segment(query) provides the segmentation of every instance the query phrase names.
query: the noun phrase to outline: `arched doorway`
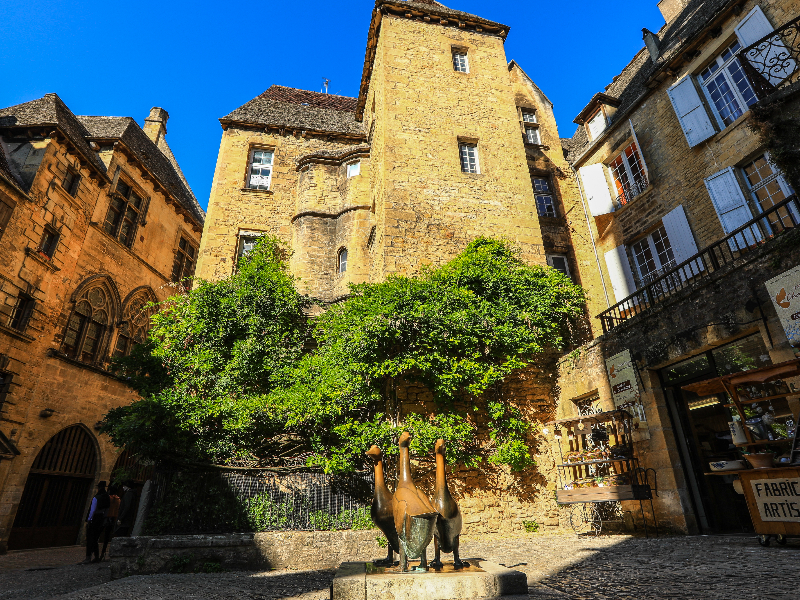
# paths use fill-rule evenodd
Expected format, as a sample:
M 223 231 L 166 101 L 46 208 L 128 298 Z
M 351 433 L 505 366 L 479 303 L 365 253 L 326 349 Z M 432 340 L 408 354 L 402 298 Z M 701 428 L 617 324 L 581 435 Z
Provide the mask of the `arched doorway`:
M 83 520 L 83 514 L 96 471 L 97 457 L 94 443 L 89 433 L 82 426 L 76 425 L 62 430 L 47 442 L 37 456 L 30 470 L 8 542 L 8 549 L 21 549 L 70 545 L 76 543 Z

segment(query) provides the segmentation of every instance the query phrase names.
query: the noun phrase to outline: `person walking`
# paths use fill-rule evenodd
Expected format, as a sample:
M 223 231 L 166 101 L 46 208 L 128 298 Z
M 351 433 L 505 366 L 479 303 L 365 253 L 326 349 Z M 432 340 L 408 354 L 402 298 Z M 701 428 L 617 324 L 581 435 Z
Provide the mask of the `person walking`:
M 121 496 L 121 500 L 117 523 L 118 526 L 114 535 L 117 537 L 129 537 L 133 526 L 136 514 L 136 496 L 131 487 L 131 482 L 127 481 L 123 486 L 123 491 Z
M 118 493 L 119 487 L 113 485 L 109 490 L 110 505 L 105 517 L 103 535 L 103 545 L 100 557 L 100 561 L 104 560 L 109 542 L 114 535 L 114 531 L 116 527 L 117 523 L 121 500 Z
M 104 526 L 106 514 L 110 505 L 110 497 L 106 490 L 106 481 L 99 481 L 97 488 L 97 494 L 93 497 L 86 520 L 87 525 L 86 534 L 86 558 L 81 564 L 89 564 L 93 562 L 100 562 L 98 542 Z

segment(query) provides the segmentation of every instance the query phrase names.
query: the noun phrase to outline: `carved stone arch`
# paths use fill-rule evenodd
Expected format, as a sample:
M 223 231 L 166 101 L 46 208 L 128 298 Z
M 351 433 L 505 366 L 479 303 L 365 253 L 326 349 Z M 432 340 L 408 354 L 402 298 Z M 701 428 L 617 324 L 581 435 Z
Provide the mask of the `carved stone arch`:
M 118 289 L 110 275 L 98 274 L 87 278 L 80 283 L 71 297 L 73 306 L 67 322 L 62 341 L 62 353 L 71 358 L 81 362 L 101 367 L 107 360 L 109 347 L 115 323 L 120 319 L 122 305 Z
M 97 274 L 88 277 L 81 282 L 70 297 L 70 302 L 75 303 L 90 287 L 101 286 L 106 287 L 110 294 L 115 317 L 120 314 L 122 304 L 121 297 L 118 288 L 110 275 L 104 274 Z

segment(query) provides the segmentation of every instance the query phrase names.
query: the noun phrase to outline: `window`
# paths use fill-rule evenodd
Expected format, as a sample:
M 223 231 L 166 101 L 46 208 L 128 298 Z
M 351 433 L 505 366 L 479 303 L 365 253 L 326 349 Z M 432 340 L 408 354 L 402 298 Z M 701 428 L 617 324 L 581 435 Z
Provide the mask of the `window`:
M 250 160 L 249 174 L 247 182 L 247 188 L 261 190 L 270 190 L 274 153 L 272 150 L 252 150 Z
M 779 171 L 770 161 L 769 154 L 765 154 L 743 167 L 744 174 L 753 199 L 762 212 L 768 210 L 794 193 L 792 189 L 784 179 Z M 784 207 L 769 217 L 770 225 L 777 233 L 785 227 L 793 227 L 794 224 L 787 208 Z M 793 214 L 795 221 L 800 221 L 800 215 Z M 796 210 L 791 205 L 791 209 L 794 214 Z
M 104 224 L 104 230 L 111 236 L 116 238 L 124 245 L 129 248 L 133 245 L 143 203 L 142 197 L 128 184 L 119 178 L 114 192 L 112 193 L 111 200 Z
M 740 42 L 735 41 L 718 56 L 712 62 L 700 75 L 699 79 L 707 96 L 710 100 L 718 118 L 724 126 L 730 125 L 758 100 L 746 77 L 736 54 L 741 48 Z
M 57 247 L 60 235 L 56 230 L 50 227 L 45 227 L 45 229 L 39 247 L 39 252 L 48 258 L 52 258 Z
M 68 321 L 62 346 L 64 353 L 71 358 L 88 363 L 93 363 L 97 361 L 106 329 L 110 321 L 109 314 L 110 305 L 107 292 L 102 287 L 92 287 L 81 295 L 77 302 L 74 310 Z
M 17 301 L 9 322 L 9 327 L 19 331 L 24 331 L 27 327 L 35 304 L 35 300 L 26 294 L 21 293 L 18 297 Z
M 186 237 L 181 236 L 174 260 L 173 266 L 173 270 L 171 278 L 173 282 L 178 282 L 190 277 L 194 274 L 197 250 Z
M 534 127 L 525 127 L 525 139 L 526 143 L 539 145 L 541 143 L 540 136 L 538 128 Z
M 123 320 L 120 325 L 114 352 L 114 357 L 127 356 L 135 346 L 146 341 L 150 325 L 150 320 L 154 310 L 151 304 L 155 299 L 150 292 L 144 291 L 138 293 L 129 300 L 123 312 Z
M 74 198 L 77 194 L 79 183 L 81 178 L 80 174 L 76 171 L 68 168 L 67 172 L 62 181 L 62 188 Z
M 240 234 L 237 255 L 240 258 L 253 250 L 259 242 L 261 235 L 257 234 Z
M 346 248 L 339 249 L 338 258 L 338 273 L 341 274 L 345 273 L 347 269 L 347 264 L 348 252 Z
M 522 108 L 521 110 L 522 118 L 523 123 L 538 123 L 535 110 Z
M 477 145 L 472 143 L 459 143 L 459 148 L 462 173 L 474 173 L 476 174 L 480 172 L 479 167 L 478 152 Z
M 454 70 L 457 72 L 468 73 L 468 64 L 467 51 L 462 49 L 454 49 L 452 53 Z
M 6 201 L 4 197 L 0 195 L 0 237 L 2 236 L 6 229 L 11 217 L 14 208 L 14 204 L 10 201 Z
M 623 206 L 630 202 L 633 198 L 642 193 L 648 186 L 647 178 L 643 168 L 643 162 L 635 142 L 630 144 L 609 166 L 613 176 L 617 194 L 617 205 Z
M 599 111 L 587 122 L 587 126 L 589 134 L 590 140 L 594 140 L 598 138 L 606 128 L 607 123 L 602 106 Z
M 567 256 L 558 254 L 546 254 L 547 263 L 549 266 L 559 271 L 568 277 L 571 277 L 570 274 Z
M 658 278 L 666 271 L 676 266 L 673 250 L 665 229 L 663 226 L 631 246 L 635 264 L 637 269 L 641 285 L 645 285 Z
M 553 197 L 548 180 L 544 178 L 538 178 L 534 177 L 532 180 L 533 184 L 534 192 L 538 215 L 542 217 L 551 217 L 553 218 L 557 216 Z
M 360 174 L 360 161 L 356 161 L 347 165 L 347 178 L 351 178 Z

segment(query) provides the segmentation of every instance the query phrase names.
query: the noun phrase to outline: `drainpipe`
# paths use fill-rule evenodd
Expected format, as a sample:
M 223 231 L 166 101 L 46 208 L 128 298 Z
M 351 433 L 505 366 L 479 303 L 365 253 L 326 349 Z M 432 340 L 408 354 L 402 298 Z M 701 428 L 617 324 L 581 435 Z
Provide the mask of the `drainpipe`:
M 610 308 L 610 302 L 602 269 L 594 238 L 584 197 L 582 189 L 582 184 L 579 176 L 577 172 L 575 172 L 576 174 L 575 178 L 577 183 L 583 210 L 591 240 L 600 276 L 605 297 L 607 304 L 607 308 Z

